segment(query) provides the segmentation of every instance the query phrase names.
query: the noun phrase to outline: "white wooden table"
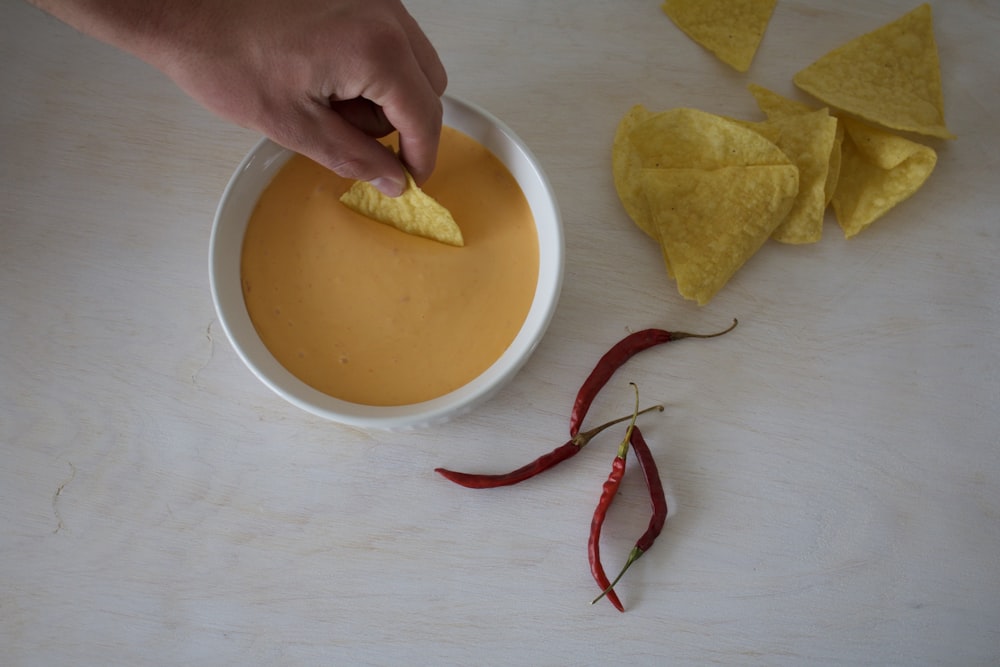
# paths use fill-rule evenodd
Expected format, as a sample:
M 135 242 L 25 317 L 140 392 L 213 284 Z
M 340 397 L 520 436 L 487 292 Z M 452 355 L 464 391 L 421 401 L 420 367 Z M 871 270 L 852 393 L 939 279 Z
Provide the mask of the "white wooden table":
M 619 116 L 635 102 L 656 109 L 687 105 L 729 115 L 756 117 L 749 81 L 792 95 L 791 76 L 827 50 L 910 10 L 916 2 L 781 0 L 750 73 L 735 74 L 679 33 L 653 1 L 413 0 L 410 5 L 449 67 L 451 93 L 481 104 L 505 120 L 534 148 L 555 187 L 566 222 L 568 265 L 562 302 L 544 343 L 512 384 L 476 413 L 429 432 L 363 433 L 312 418 L 273 395 L 244 368 L 217 325 L 207 285 L 207 241 L 214 208 L 232 170 L 258 137 L 209 115 L 147 66 L 65 27 L 18 0 L 0 5 L 0 662 L 6 665 L 672 665 L 997 664 L 1000 657 L 1000 90 L 997 4 L 971 0 L 934 2 L 949 125 L 960 139 L 941 144 L 938 168 L 922 192 L 848 243 L 830 217 L 823 242 L 806 248 L 769 244 L 707 308 L 683 301 L 666 277 L 656 248 L 628 221 L 615 196 L 609 172 L 610 141 Z M 668 411 L 642 422 L 666 481 L 672 514 L 662 537 L 619 586 L 627 614 L 596 604 L 585 552 L 589 521 L 618 436 L 597 440 L 572 461 L 522 487 L 475 493 L 442 481 L 434 466 L 503 471 L 562 444 L 575 390 L 599 354 L 628 331 L 649 326 L 706 331 L 735 318 L 742 324 L 726 338 L 667 346 L 638 358 L 617 376 L 590 413 L 594 423 L 630 410 L 629 379 Z M 649 517 L 640 478 L 631 473 L 609 517 L 602 551 L 615 572 Z

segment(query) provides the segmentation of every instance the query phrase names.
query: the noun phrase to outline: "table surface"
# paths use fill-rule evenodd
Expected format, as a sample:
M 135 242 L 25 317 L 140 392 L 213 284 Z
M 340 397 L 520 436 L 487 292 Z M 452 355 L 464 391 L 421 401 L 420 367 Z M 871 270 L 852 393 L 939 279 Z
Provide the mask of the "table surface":
M 796 96 L 790 77 L 829 49 L 908 12 L 914 1 L 781 1 L 749 73 L 736 74 L 681 34 L 653 2 L 413 0 L 409 5 L 449 67 L 450 91 L 502 117 L 533 149 L 553 184 L 566 224 L 567 266 L 561 302 L 546 338 L 514 381 L 475 413 L 431 430 L 406 433 L 365 432 L 325 422 L 286 403 L 253 378 L 225 339 L 210 299 L 206 255 L 214 209 L 231 172 L 259 137 L 210 115 L 143 63 L 73 31 L 22 2 L 0 2 L 0 193 L 0 640 L 7 664 L 371 664 L 375 665 L 840 664 L 995 664 L 1000 658 L 1000 212 L 1000 89 L 997 4 L 973 0 L 934 3 L 948 123 L 959 140 L 940 143 L 937 170 L 919 193 L 849 242 L 829 216 L 822 242 L 802 248 L 769 243 L 707 307 L 684 301 L 666 276 L 656 247 L 629 222 L 615 195 L 608 166 L 617 119 L 636 102 L 657 110 L 681 105 L 756 119 L 750 81 Z M 498 471 L 515 467 L 563 442 L 575 389 L 598 356 L 626 332 L 650 326 L 709 331 L 735 318 L 741 325 L 724 339 L 685 342 L 648 352 L 617 375 L 592 409 L 594 423 L 630 411 L 629 380 L 668 410 L 641 421 L 665 479 L 672 514 L 661 538 L 618 587 L 628 612 L 595 604 L 586 548 L 590 518 L 619 435 L 596 441 L 569 463 L 523 486 L 473 493 L 433 474 L 435 466 Z M 649 518 L 641 478 L 631 470 L 608 519 L 602 546 L 608 569 L 616 572 Z

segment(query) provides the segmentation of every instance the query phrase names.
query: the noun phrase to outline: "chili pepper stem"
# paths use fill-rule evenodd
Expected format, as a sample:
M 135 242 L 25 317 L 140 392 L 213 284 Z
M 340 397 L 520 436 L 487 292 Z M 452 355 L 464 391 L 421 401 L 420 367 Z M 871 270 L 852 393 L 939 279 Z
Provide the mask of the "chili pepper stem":
M 712 338 L 724 335 L 735 329 L 738 324 L 738 320 L 734 317 L 732 324 L 724 330 L 709 334 L 702 334 L 683 332 L 671 332 L 671 336 L 673 340 L 676 340 L 684 338 Z
M 624 438 L 621 443 L 618 450 L 617 456 L 622 459 L 626 458 L 633 430 L 635 426 L 639 412 L 639 393 L 636 383 L 630 381 L 629 385 L 633 387 L 635 395 L 635 399 L 634 410 Z
M 654 405 L 629 415 L 624 416 L 607 422 L 591 429 L 585 432 L 578 433 L 572 440 L 573 444 L 581 448 L 587 444 L 591 439 L 608 428 L 612 426 L 628 420 L 634 420 L 640 415 L 653 411 L 657 411 L 661 412 L 665 409 L 663 405 Z
M 594 604 L 610 593 L 611 593 L 615 586 L 632 564 L 642 556 L 645 552 L 637 547 L 634 547 L 630 552 L 626 561 L 622 569 L 613 581 L 604 589 L 599 596 L 592 600 L 591 604 Z

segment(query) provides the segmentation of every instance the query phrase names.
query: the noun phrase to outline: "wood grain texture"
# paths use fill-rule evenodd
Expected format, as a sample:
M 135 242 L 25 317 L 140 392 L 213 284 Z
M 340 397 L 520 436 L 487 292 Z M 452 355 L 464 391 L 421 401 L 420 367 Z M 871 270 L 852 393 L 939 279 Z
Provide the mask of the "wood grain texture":
M 934 2 L 948 122 L 958 141 L 934 144 L 941 159 L 926 188 L 849 243 L 828 219 L 823 242 L 807 247 L 766 246 L 705 309 L 683 301 L 665 276 L 658 251 L 622 212 L 609 177 L 610 143 L 618 117 L 632 105 L 683 106 L 754 118 L 749 81 L 792 95 L 791 75 L 828 50 L 913 8 L 903 1 L 780 1 L 750 72 L 737 75 L 679 33 L 653 2 L 414 0 L 407 5 L 434 41 L 449 71 L 451 92 L 489 108 L 526 140 L 549 174 L 565 219 L 568 256 L 564 295 L 548 335 L 516 380 L 476 413 L 427 432 L 367 433 L 326 423 L 280 401 L 243 367 L 214 318 L 206 271 L 208 234 L 215 207 L 230 174 L 257 137 L 212 117 L 143 64 L 73 32 L 21 2 L 0 3 L 0 457 L 0 641 L 4 664 L 698 665 L 996 664 L 1000 657 L 1000 265 L 1000 139 L 1000 82 L 995 67 L 1000 15 L 991 2 Z M 476 493 L 441 481 L 433 467 L 504 471 L 564 442 L 574 391 L 605 348 L 629 331 L 651 326 L 707 331 L 727 325 L 735 315 L 741 326 L 723 339 L 679 342 L 638 356 L 615 378 L 590 411 L 593 424 L 630 411 L 632 380 L 648 402 L 663 401 L 667 412 L 643 419 L 643 429 L 665 478 L 671 515 L 661 539 L 618 586 L 627 614 L 588 604 L 595 594 L 586 563 L 587 527 L 619 435 L 610 433 L 546 476 L 515 488 Z M 640 477 L 632 472 L 609 516 L 602 545 L 609 571 L 617 571 L 649 517 Z

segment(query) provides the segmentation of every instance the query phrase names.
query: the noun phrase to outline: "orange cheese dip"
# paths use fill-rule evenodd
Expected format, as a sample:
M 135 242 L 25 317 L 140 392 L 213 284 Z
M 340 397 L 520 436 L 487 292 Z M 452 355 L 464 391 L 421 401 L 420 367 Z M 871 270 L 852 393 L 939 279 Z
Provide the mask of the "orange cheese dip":
M 446 127 L 443 131 L 436 170 L 423 189 L 450 210 L 465 236 L 465 247 L 454 247 L 405 233 L 352 212 L 338 200 L 351 183 L 301 156 L 292 156 L 262 194 L 247 226 L 242 253 L 242 288 L 249 315 L 264 344 L 286 369 L 313 388 L 343 400 L 370 405 L 405 405 L 432 399 L 469 383 L 499 358 L 516 336 L 530 308 L 538 277 L 538 238 L 530 208 L 514 177 L 488 149 L 459 131 Z

